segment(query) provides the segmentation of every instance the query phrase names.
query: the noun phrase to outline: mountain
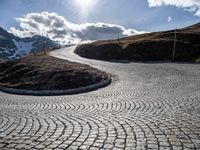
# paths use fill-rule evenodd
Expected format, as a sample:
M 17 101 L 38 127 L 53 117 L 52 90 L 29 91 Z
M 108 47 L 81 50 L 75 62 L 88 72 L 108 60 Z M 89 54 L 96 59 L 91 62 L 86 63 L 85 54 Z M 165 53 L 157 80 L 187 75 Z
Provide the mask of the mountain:
M 37 35 L 32 37 L 22 38 L 15 36 L 7 31 L 0 27 L 0 62 L 1 60 L 14 59 L 19 58 L 30 53 L 38 51 L 43 49 L 43 42 L 44 40 L 45 49 L 49 49 L 56 48 L 60 47 L 60 45 L 53 41 L 45 37 Z
M 114 60 L 112 59 L 118 60 L 141 61 L 166 61 L 173 60 L 183 62 L 200 62 L 200 23 L 197 24 L 193 25 L 185 28 L 174 30 L 159 32 L 155 32 L 138 35 L 126 37 L 121 39 L 97 41 L 89 44 L 82 45 L 76 48 L 75 52 L 81 56 L 93 59 L 110 60 Z M 174 51 L 174 46 L 175 32 L 176 34 L 176 42 L 175 51 Z

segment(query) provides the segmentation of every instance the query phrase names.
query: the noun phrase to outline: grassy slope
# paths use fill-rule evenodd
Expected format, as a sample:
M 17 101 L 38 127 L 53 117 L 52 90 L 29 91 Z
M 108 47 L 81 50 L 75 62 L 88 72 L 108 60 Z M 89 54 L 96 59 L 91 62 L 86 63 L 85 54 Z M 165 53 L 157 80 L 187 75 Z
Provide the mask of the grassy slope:
M 146 61 L 167 60 L 171 60 L 172 56 L 174 36 L 174 31 L 168 31 L 164 32 L 158 32 L 150 33 L 123 38 L 119 40 L 107 40 L 94 42 L 90 44 L 82 45 L 77 48 L 75 52 L 81 56 L 89 58 L 100 59 L 104 60 L 115 59 L 123 59 L 137 61 Z M 178 30 L 177 31 L 177 41 L 176 52 L 175 57 L 176 61 L 195 61 L 200 58 L 200 24 L 197 24 L 190 27 Z
M 90 67 L 91 66 L 70 62 L 63 60 L 58 59 L 47 55 L 43 55 L 43 53 L 36 53 L 18 60 L 5 62 L 0 64 L 0 86 L 4 86 L 7 87 L 20 89 L 39 90 L 63 90 L 81 87 L 86 86 L 97 83 L 103 80 L 107 79 L 107 75 L 105 73 Z

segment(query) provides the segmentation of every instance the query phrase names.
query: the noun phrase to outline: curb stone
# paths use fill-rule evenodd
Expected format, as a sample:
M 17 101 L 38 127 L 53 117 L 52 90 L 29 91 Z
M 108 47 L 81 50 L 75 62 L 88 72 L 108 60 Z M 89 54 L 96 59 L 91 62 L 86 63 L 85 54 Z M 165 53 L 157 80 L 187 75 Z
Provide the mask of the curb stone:
M 4 87 L 0 87 L 0 90 L 7 93 L 22 95 L 26 95 L 41 96 L 48 96 L 65 95 L 70 95 L 83 93 L 92 91 L 96 90 L 100 88 L 102 88 L 108 85 L 112 82 L 112 79 L 110 75 L 108 75 L 108 79 L 103 81 L 102 82 L 91 85 L 85 87 L 75 88 L 77 89 L 60 90 L 46 90 L 36 91 L 32 90 L 18 89 Z

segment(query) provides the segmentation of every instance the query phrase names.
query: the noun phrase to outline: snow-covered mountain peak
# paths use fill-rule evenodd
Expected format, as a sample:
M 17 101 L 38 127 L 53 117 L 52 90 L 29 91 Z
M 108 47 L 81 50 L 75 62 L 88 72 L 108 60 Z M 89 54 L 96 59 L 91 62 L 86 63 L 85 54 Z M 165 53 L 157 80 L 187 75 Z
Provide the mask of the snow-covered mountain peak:
M 22 38 L 15 36 L 7 31 L 0 27 L 0 59 L 14 59 L 19 58 L 30 53 L 44 49 L 43 48 L 43 42 L 45 43 L 45 47 L 46 49 L 57 48 L 61 46 L 48 38 L 42 36 L 36 35 L 32 37 Z

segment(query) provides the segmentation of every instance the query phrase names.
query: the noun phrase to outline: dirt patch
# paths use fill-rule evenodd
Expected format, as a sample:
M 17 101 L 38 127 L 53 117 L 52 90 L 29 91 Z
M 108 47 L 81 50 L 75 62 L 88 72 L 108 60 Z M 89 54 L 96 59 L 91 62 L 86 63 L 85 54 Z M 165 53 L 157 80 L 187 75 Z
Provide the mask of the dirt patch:
M 95 84 L 105 80 L 108 78 L 107 74 L 89 66 L 77 63 L 75 63 L 59 59 L 46 55 L 42 53 L 35 53 L 23 58 L 16 60 L 0 63 L 0 86 L 11 88 L 19 89 L 36 90 L 63 90 L 72 89 L 76 88 L 83 87 Z

